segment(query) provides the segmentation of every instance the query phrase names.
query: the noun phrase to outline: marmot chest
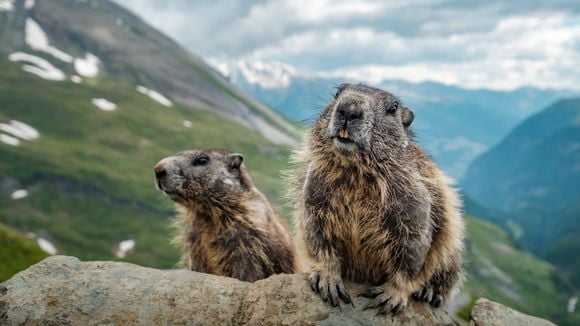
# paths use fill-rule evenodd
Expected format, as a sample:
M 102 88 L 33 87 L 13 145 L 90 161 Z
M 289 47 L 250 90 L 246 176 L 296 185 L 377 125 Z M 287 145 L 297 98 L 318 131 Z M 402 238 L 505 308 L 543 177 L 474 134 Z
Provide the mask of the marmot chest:
M 381 185 L 374 180 L 366 180 L 346 178 L 335 182 L 321 182 L 322 180 L 313 179 L 314 182 L 319 181 L 306 188 L 306 203 L 312 213 L 324 220 L 325 232 L 336 240 L 334 244 L 345 265 L 343 267 L 366 280 L 374 280 L 376 277 L 374 269 L 385 270 L 381 263 L 377 262 L 376 256 L 379 251 L 381 256 L 390 256 L 391 245 L 389 244 L 394 236 L 392 218 L 397 211 L 396 199 L 389 195 L 385 185 Z M 375 260 L 375 264 L 369 264 Z
M 390 214 L 392 207 L 385 193 L 386 189 L 373 180 L 343 178 L 332 182 L 322 183 L 312 187 L 307 192 L 307 203 L 316 215 L 325 220 L 325 224 L 336 237 L 346 242 L 350 242 L 348 247 L 357 248 L 362 238 L 377 236 L 385 232 L 381 226 L 383 219 Z

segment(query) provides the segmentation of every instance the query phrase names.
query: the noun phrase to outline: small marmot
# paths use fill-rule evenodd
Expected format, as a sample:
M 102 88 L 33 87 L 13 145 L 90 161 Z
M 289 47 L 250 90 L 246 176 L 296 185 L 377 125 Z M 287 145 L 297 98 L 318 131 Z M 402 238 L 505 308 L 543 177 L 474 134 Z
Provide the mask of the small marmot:
M 365 308 L 378 308 L 379 313 L 398 313 L 406 306 L 410 297 L 428 302 L 437 307 L 449 298 L 451 290 L 462 280 L 464 225 L 460 210 L 460 200 L 452 182 L 413 141 L 410 126 L 414 118 L 413 112 L 396 97 L 385 91 L 363 85 L 342 84 L 335 97 L 325 108 L 306 137 L 304 148 L 295 154 L 296 169 L 289 175 L 294 185 L 291 195 L 296 205 L 296 222 L 312 266 L 310 281 L 312 288 L 333 305 L 339 305 L 339 298 L 348 303 L 352 301 L 343 284 L 343 278 L 361 283 L 368 282 L 375 286 L 360 294 L 365 297 L 374 299 Z
M 294 273 L 297 269 L 297 254 L 291 237 L 286 227 L 274 212 L 268 200 L 254 185 L 243 164 L 243 156 L 220 149 L 206 149 L 185 151 L 161 160 L 154 168 L 157 187 L 177 203 L 181 211 L 174 224 L 178 232 L 174 242 L 183 248 L 182 262 L 189 270 L 236 278 L 251 282 L 279 273 Z

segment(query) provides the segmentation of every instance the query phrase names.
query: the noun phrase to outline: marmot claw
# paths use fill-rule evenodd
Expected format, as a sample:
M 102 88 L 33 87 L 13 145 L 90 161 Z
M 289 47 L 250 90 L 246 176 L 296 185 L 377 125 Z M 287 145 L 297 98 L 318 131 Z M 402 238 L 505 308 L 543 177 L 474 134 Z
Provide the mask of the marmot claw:
M 440 307 L 443 303 L 443 298 L 441 294 L 435 289 L 431 286 L 425 286 L 427 287 L 423 287 L 421 291 L 416 292 L 412 295 L 415 300 L 426 302 L 430 304 L 434 307 L 436 308 Z
M 406 307 L 408 300 L 407 296 L 403 294 L 393 290 L 387 287 L 374 287 L 366 290 L 359 295 L 361 296 L 373 299 L 362 310 L 377 308 L 377 315 L 384 315 L 391 312 L 395 315 L 399 314 Z
M 310 282 L 312 290 L 320 294 L 321 298 L 336 307 L 340 305 L 340 299 L 348 304 L 353 304 L 351 298 L 346 289 L 340 276 L 330 275 L 332 274 L 317 271 L 313 271 L 310 276 Z

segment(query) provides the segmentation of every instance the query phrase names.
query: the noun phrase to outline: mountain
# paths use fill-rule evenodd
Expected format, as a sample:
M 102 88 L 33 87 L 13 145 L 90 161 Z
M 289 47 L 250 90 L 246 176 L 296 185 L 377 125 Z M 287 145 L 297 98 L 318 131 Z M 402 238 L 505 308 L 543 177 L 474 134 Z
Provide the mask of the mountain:
M 170 268 L 178 261 L 178 250 L 170 246 L 169 220 L 173 214 L 172 204 L 154 188 L 152 167 L 159 159 L 184 149 L 209 146 L 230 148 L 245 154 L 247 165 L 257 186 L 280 208 L 284 185 L 279 172 L 286 169 L 293 130 L 276 114 L 263 105 L 243 94 L 198 59 L 187 54 L 171 41 L 122 8 L 107 1 L 45 0 L 41 2 L 13 1 L 9 10 L 0 10 L 0 181 L 0 223 L 9 227 L 23 245 L 7 247 L 8 258 L 0 257 L 0 265 L 9 267 L 4 279 L 44 256 L 30 236 L 49 253 L 73 255 L 84 260 L 123 260 L 153 267 Z M 480 227 L 477 219 L 469 219 L 469 232 L 477 235 L 470 236 L 469 278 L 466 288 L 467 304 L 470 299 L 484 294 L 499 301 L 516 304 L 528 312 L 558 318 L 563 308 L 564 294 L 556 293 L 551 265 L 513 247 L 508 237 L 497 238 L 500 231 L 495 227 Z M 505 248 L 507 259 L 497 260 L 496 247 Z M 26 261 L 16 264 L 16 253 L 26 253 Z M 533 298 L 551 298 L 544 308 Z M 0 232 L 0 243 L 5 245 L 7 237 Z M 288 217 L 287 207 L 280 210 Z
M 573 288 L 580 290 L 580 267 L 577 254 L 580 247 L 580 187 L 580 97 L 559 101 L 527 119 L 516 128 L 497 145 L 476 159 L 470 167 L 462 182 L 465 192 L 476 201 L 503 214 L 490 219 L 511 230 L 518 243 L 555 264 L 563 277 Z
M 498 142 L 514 127 L 530 115 L 540 110 L 557 99 L 571 94 L 565 91 L 525 88 L 509 91 L 471 90 L 429 82 L 416 84 L 398 80 L 385 80 L 375 85 L 392 92 L 412 107 L 416 114 L 414 125 L 419 140 L 448 173 L 457 178 L 461 177 L 472 160 Z M 256 60 L 241 60 L 229 62 L 212 61 L 212 64 L 240 88 L 274 108 L 287 117 L 296 121 L 311 121 L 335 92 L 335 87 L 344 82 L 357 82 L 359 81 L 302 72 L 284 63 Z
M 144 86 L 161 93 L 177 102 L 194 107 L 208 110 L 234 120 L 260 132 L 272 141 L 279 143 L 295 143 L 292 137 L 293 127 L 273 111 L 238 90 L 201 60 L 191 55 L 173 41 L 141 21 L 137 16 L 109 1 L 81 0 L 46 1 L 22 0 L 5 0 L 13 5 L 0 16 L 0 54 L 6 56 L 20 51 L 44 58 L 56 59 L 51 62 L 55 67 L 70 75 L 73 65 L 79 74 L 90 76 L 94 70 L 113 75 L 123 81 Z M 15 60 L 31 63 L 29 59 L 13 56 Z M 92 62 L 100 63 L 98 69 L 93 68 Z
M 525 121 L 511 132 L 502 142 L 475 160 L 470 167 L 462 182 L 465 191 L 477 201 L 486 206 L 507 211 L 523 209 L 532 205 L 554 210 L 569 206 L 579 198 L 580 192 L 577 187 L 580 181 L 580 98 L 559 101 Z
M 173 205 L 154 188 L 152 167 L 158 160 L 184 149 L 207 146 L 229 148 L 243 153 L 255 182 L 276 204 L 280 203 L 282 184 L 278 173 L 287 167 L 288 145 L 296 143 L 291 125 L 273 111 L 238 90 L 202 61 L 190 55 L 173 42 L 124 9 L 108 1 L 43 0 L 39 1 L 12 1 L 0 11 L 0 166 L 0 222 L 44 241 L 51 252 L 64 253 L 91 260 L 125 260 L 149 266 L 170 268 L 178 261 L 178 250 L 170 245 L 169 219 L 173 214 Z

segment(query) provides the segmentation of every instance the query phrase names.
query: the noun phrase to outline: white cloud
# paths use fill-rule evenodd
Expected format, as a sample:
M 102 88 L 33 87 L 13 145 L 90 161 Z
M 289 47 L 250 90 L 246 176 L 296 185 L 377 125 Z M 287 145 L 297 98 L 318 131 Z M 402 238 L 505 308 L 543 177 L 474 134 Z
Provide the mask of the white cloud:
M 135 9 L 157 26 L 183 43 L 194 53 L 226 61 L 243 59 L 282 62 L 295 66 L 298 70 L 374 82 L 395 78 L 410 81 L 434 81 L 471 88 L 511 89 L 523 86 L 580 89 L 580 36 L 580 4 L 563 1 L 550 1 L 508 2 L 496 1 L 465 3 L 434 0 L 420 0 L 401 2 L 391 2 L 368 0 L 346 1 L 312 0 L 265 0 L 241 4 L 222 1 L 146 0 L 128 0 L 121 3 Z
M 357 15 L 368 15 L 381 9 L 384 5 L 379 2 L 373 2 L 357 0 L 343 0 L 339 1 L 321 0 L 295 0 L 293 1 L 285 2 L 294 15 L 290 16 L 300 21 L 307 22 L 320 23 L 332 19 L 356 16 Z M 275 1 L 268 3 L 271 4 L 281 3 L 278 1 Z
M 492 31 L 475 33 L 453 34 L 449 36 L 403 38 L 391 32 L 378 32 L 371 29 L 340 29 L 327 32 L 310 31 L 288 37 L 279 44 L 258 49 L 252 54 L 259 59 L 271 58 L 282 61 L 307 61 L 303 56 L 318 59 L 326 56 L 329 61 L 341 61 L 346 67 L 332 67 L 318 71 L 321 75 L 359 80 L 375 83 L 390 79 L 401 79 L 413 82 L 433 81 L 470 88 L 484 88 L 507 90 L 525 86 L 533 86 L 543 88 L 562 88 L 579 90 L 580 63 L 580 21 L 560 13 L 543 18 L 513 16 L 500 21 Z M 375 62 L 369 64 L 364 61 Z

